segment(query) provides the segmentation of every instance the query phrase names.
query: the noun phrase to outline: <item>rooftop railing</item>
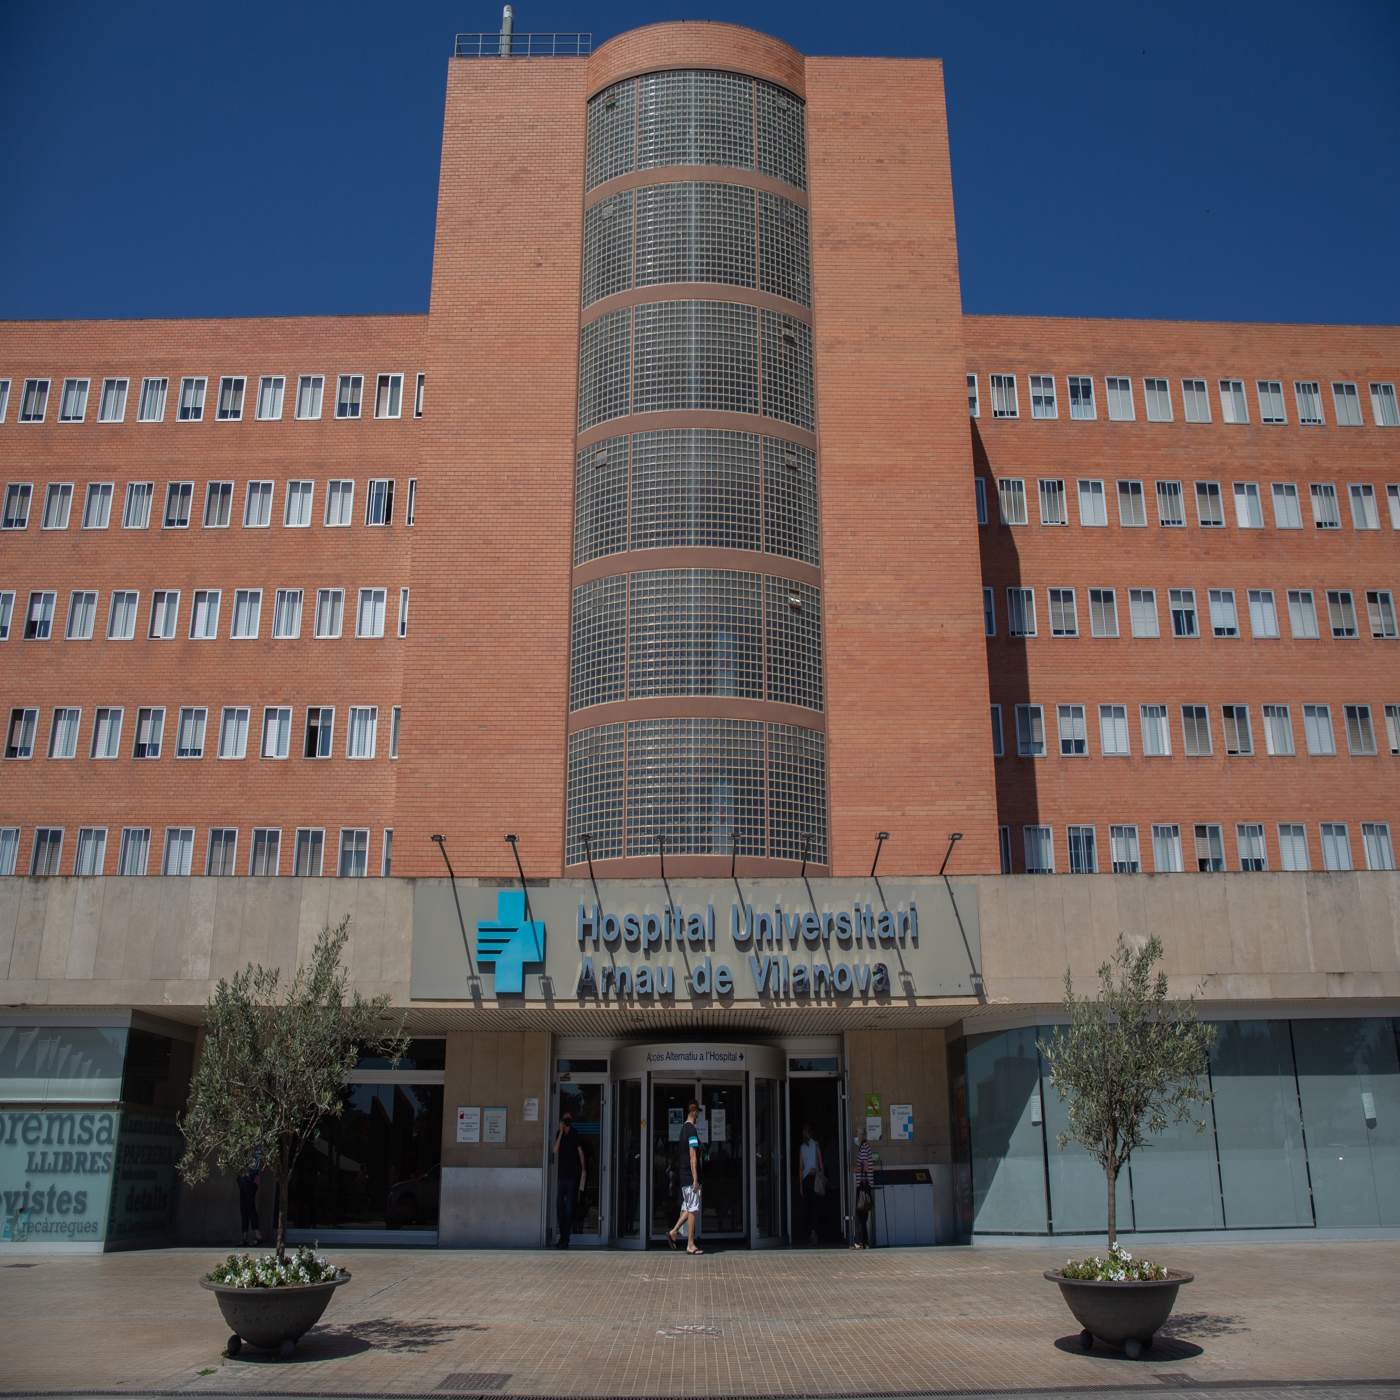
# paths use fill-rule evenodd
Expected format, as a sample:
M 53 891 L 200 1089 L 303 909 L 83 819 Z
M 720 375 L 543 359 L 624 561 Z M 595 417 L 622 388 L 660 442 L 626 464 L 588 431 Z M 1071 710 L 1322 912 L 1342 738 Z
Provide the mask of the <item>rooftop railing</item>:
M 592 33 L 541 32 L 537 33 L 514 33 L 504 36 L 499 32 L 485 33 L 459 33 L 455 36 L 454 56 L 460 58 L 529 57 L 576 57 L 591 54 Z

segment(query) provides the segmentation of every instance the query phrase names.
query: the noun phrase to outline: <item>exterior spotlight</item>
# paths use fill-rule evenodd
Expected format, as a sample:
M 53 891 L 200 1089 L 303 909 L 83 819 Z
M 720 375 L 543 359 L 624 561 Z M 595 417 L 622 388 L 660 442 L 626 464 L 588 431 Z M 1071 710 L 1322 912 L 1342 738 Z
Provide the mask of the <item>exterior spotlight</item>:
M 518 836 L 512 833 L 504 835 L 504 840 L 511 845 L 518 871 L 521 885 L 524 895 L 526 918 L 531 921 L 533 917 L 531 910 L 528 887 L 524 874 L 518 849 Z
M 446 838 L 441 834 L 434 834 L 429 837 L 432 842 L 442 846 Z
M 939 871 L 939 876 L 943 875 L 955 845 L 963 838 L 963 833 L 959 832 L 954 832 L 949 834 L 948 839 L 948 846 Z
M 881 853 L 883 843 L 890 838 L 890 833 L 886 831 L 877 832 L 877 845 L 870 873 L 872 879 L 875 875 Z

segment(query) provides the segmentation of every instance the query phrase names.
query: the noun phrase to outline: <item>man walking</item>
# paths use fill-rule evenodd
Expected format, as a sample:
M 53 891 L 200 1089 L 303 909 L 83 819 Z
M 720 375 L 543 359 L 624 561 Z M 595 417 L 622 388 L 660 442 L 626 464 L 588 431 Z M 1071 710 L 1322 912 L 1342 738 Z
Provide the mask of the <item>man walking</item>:
M 575 1207 L 586 1180 L 586 1162 L 580 1139 L 573 1127 L 571 1112 L 565 1110 L 562 1115 L 553 1148 L 556 1164 L 558 1248 L 567 1249 L 570 1245 Z
M 703 1151 L 697 1124 L 699 1105 L 693 1101 L 688 1104 L 687 1115 L 678 1139 L 677 1165 L 677 1177 L 681 1190 L 681 1211 L 676 1223 L 666 1235 L 673 1249 L 678 1247 L 677 1234 L 683 1224 L 688 1220 L 686 1252 L 692 1256 L 704 1253 L 696 1244 L 701 1206 Z

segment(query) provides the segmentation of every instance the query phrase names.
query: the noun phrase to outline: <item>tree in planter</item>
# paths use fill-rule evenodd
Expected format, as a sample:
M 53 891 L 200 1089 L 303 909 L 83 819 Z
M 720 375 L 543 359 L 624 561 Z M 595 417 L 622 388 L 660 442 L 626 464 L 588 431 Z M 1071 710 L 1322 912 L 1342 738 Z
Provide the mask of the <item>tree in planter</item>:
M 387 996 L 367 1000 L 348 990 L 348 978 L 339 961 L 348 937 L 348 917 L 335 927 L 322 929 L 309 961 L 299 967 L 283 993 L 280 970 L 250 964 L 228 981 L 220 981 L 206 1008 L 206 1035 L 181 1126 L 187 1143 L 178 1171 L 191 1186 L 206 1178 L 211 1160 L 221 1170 L 243 1172 L 259 1147 L 277 1186 L 276 1252 L 283 1260 L 289 1180 L 300 1154 L 324 1119 L 341 1115 L 345 1082 L 361 1055 L 381 1056 L 396 1064 L 408 1044 L 402 1028 L 386 1025 Z
M 1137 1147 L 1172 1123 L 1194 1121 L 1197 1133 L 1205 1131 L 1205 1121 L 1193 1118 L 1192 1107 L 1209 1102 L 1211 1094 L 1202 1082 L 1216 1030 L 1197 1021 L 1194 995 L 1182 1000 L 1169 1000 L 1167 975 L 1156 967 L 1162 957 L 1162 942 L 1153 934 L 1141 947 L 1131 948 L 1120 933 L 1114 956 L 1098 968 L 1099 989 L 1096 997 L 1076 997 L 1069 971 L 1065 977 L 1065 1011 L 1069 1022 L 1037 1045 L 1048 1064 L 1051 1083 L 1068 1105 L 1068 1130 L 1057 1135 L 1060 1148 L 1076 1140 L 1102 1165 L 1107 1178 L 1107 1231 L 1110 1251 L 1117 1247 L 1116 1179 Z

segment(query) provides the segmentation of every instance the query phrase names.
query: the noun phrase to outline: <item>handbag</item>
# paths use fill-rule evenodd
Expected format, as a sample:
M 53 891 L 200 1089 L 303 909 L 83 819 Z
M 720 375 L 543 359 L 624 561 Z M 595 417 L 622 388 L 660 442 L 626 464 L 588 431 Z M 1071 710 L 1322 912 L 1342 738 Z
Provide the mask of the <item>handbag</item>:
M 814 1176 L 813 1192 L 816 1197 L 822 1198 L 826 1196 L 827 1192 L 827 1183 L 825 1175 L 823 1171 L 818 1169 Z
M 857 1190 L 856 1203 L 857 1214 L 867 1215 L 871 1212 L 873 1205 L 872 1197 L 868 1188 L 863 1185 Z

